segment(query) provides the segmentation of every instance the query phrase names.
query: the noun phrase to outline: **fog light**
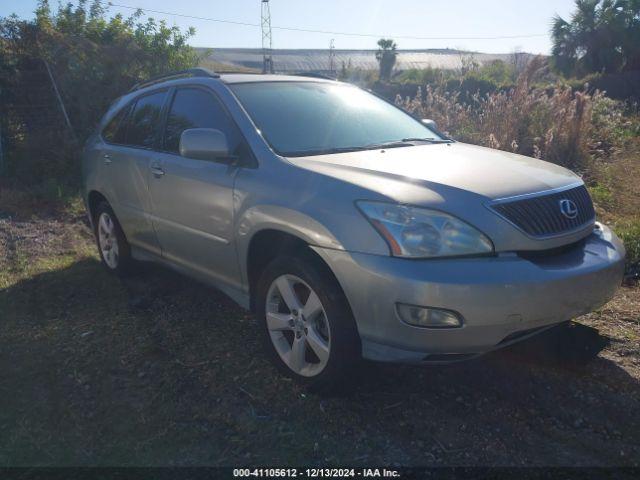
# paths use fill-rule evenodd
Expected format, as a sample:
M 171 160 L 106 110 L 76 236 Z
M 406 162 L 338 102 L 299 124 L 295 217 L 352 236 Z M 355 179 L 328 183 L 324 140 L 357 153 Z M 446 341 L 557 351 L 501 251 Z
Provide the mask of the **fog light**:
M 397 312 L 402 321 L 413 326 L 428 328 L 456 328 L 462 326 L 462 321 L 459 315 L 453 311 L 440 309 L 417 306 L 397 303 Z

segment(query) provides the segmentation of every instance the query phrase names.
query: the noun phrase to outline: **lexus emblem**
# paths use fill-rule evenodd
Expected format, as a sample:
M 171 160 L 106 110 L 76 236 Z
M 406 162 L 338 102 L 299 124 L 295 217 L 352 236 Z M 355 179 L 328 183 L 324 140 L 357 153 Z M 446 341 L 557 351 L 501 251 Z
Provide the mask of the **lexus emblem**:
M 576 204 L 572 200 L 566 199 L 561 199 L 559 202 L 560 210 L 563 216 L 569 219 L 573 219 L 577 217 L 578 213 L 578 209 Z

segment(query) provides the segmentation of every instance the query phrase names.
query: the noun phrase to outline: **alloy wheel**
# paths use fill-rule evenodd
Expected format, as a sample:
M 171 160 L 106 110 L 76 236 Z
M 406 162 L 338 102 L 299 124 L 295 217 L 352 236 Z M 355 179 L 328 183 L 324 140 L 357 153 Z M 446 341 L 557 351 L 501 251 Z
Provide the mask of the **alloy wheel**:
M 104 212 L 100 216 L 98 222 L 98 242 L 102 257 L 109 268 L 114 269 L 118 268 L 119 254 L 118 244 L 114 221 L 108 213 Z
M 286 274 L 280 276 L 273 281 L 268 291 L 266 302 L 266 320 L 269 336 L 278 354 L 284 363 L 295 373 L 307 377 L 317 376 L 326 366 L 330 356 L 331 340 L 331 333 L 325 310 L 316 292 L 305 282 L 297 276 Z

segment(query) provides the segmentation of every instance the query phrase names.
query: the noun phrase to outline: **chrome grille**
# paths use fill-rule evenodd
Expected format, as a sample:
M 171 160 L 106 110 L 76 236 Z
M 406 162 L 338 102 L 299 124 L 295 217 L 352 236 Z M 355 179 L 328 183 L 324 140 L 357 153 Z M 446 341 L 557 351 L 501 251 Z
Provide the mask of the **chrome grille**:
M 551 236 L 571 231 L 594 221 L 595 213 L 591 199 L 585 186 L 581 185 L 575 188 L 549 194 L 502 202 L 490 206 L 498 213 L 528 234 L 537 237 Z M 560 200 L 571 200 L 577 208 L 577 214 L 575 218 L 567 218 L 561 211 Z

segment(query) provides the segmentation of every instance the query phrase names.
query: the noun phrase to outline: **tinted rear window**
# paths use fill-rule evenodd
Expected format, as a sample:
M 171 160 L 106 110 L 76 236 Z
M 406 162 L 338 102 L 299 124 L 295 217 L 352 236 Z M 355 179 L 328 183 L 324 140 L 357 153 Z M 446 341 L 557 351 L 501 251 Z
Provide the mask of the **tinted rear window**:
M 165 100 L 166 92 L 163 91 L 144 96 L 137 100 L 128 125 L 126 137 L 126 143 L 130 145 L 148 148 L 152 147 L 158 137 L 160 126 L 162 108 Z

